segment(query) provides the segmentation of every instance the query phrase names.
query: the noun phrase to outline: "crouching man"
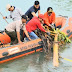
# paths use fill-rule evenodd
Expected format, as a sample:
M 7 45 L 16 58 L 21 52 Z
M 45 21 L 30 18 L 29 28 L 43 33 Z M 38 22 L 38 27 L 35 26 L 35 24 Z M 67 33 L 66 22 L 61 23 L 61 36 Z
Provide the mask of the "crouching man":
M 47 32 L 48 34 L 48 32 L 44 30 L 42 26 L 44 23 L 44 21 L 45 19 L 43 14 L 41 14 L 37 17 L 32 18 L 26 25 L 26 28 L 28 32 L 31 39 L 37 39 L 38 37 L 34 32 L 37 28 L 44 32 Z
M 54 13 L 52 7 L 48 7 L 47 10 L 48 11 L 44 14 L 45 20 L 45 24 L 52 28 L 56 28 L 55 23 L 55 18 L 56 16 L 55 11 Z
M 27 19 L 28 18 L 24 15 L 23 14 L 21 20 L 15 21 L 7 25 L 5 29 L 6 34 L 11 38 L 11 45 L 14 44 L 18 43 L 21 44 L 22 43 L 20 39 L 20 29 L 22 29 L 29 40 L 31 40 L 26 30 L 25 26 Z

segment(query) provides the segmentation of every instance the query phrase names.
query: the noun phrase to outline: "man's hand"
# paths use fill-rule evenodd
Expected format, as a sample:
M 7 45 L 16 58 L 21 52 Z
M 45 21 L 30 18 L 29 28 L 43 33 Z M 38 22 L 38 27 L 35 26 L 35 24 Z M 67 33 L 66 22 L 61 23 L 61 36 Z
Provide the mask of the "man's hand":
M 3 19 L 6 19 L 6 17 L 3 17 Z
M 54 27 L 55 29 L 54 24 L 49 24 L 49 26 L 53 29 Z
M 17 43 L 22 44 L 24 43 L 20 41 Z
M 36 13 L 34 12 L 30 13 L 34 16 L 32 17 L 36 17 Z
M 40 23 L 44 24 L 44 21 L 43 21 Z
M 28 34 L 27 30 L 24 30 L 24 32 L 29 40 L 31 40 L 31 39 Z
M 31 41 L 31 40 L 30 36 L 28 39 Z
M 54 23 L 53 23 L 50 25 L 54 26 Z

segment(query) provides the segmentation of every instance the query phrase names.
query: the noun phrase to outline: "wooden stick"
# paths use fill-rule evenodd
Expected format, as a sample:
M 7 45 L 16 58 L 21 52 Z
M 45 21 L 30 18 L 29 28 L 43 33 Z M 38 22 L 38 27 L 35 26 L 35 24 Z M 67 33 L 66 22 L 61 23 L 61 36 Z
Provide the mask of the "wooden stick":
M 53 47 L 53 64 L 56 68 L 57 67 L 59 66 L 58 55 L 58 43 L 57 42 L 58 34 L 55 34 L 54 42 Z
M 7 20 L 5 19 L 4 19 L 7 23 L 8 24 L 9 24 Z M 2 16 L 3 18 L 3 15 L 0 11 L 0 13 Z

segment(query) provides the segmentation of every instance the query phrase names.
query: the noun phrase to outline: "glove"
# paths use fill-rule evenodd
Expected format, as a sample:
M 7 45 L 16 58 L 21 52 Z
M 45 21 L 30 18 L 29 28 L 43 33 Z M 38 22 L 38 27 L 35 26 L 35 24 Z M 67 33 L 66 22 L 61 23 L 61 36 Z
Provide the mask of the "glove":
M 50 26 L 52 29 L 55 28 L 54 25 L 50 25 Z
M 56 30 L 56 26 L 53 22 L 50 26 L 51 28 Z
M 54 23 L 53 23 L 50 25 L 54 26 Z

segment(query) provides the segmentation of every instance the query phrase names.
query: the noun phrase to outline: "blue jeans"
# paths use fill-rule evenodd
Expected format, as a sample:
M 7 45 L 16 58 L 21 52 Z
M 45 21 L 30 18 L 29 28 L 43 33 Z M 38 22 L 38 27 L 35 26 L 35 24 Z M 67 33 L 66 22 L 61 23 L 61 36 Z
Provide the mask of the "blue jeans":
M 33 32 L 29 33 L 28 31 L 28 33 L 31 39 L 37 39 L 39 37 Z
M 29 33 L 28 31 L 28 33 L 29 35 L 32 40 L 39 38 L 38 37 L 34 32 Z M 28 40 L 28 38 L 25 39 Z

